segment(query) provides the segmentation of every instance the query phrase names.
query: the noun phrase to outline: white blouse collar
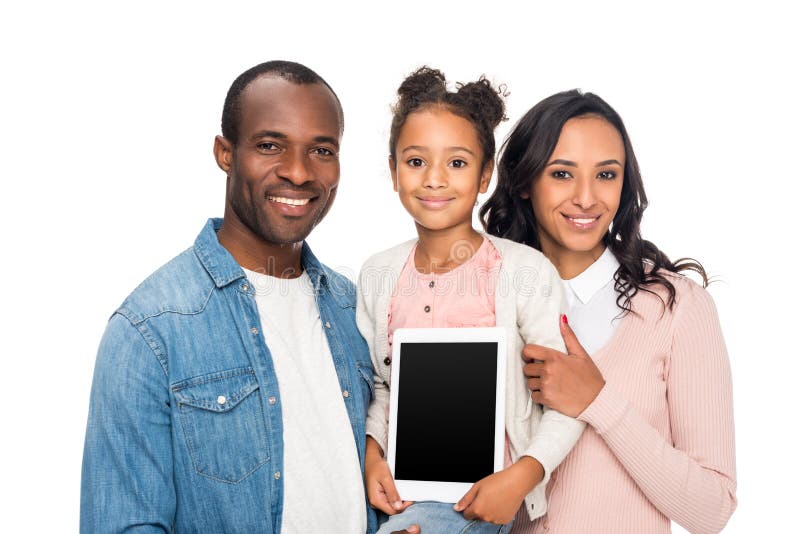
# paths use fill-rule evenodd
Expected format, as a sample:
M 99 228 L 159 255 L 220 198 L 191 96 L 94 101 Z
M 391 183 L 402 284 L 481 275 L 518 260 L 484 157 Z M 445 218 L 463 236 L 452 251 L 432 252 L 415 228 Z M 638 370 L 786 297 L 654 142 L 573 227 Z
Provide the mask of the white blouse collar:
M 615 257 L 607 246 L 600 257 L 585 270 L 574 278 L 563 281 L 569 287 L 575 295 L 583 304 L 587 304 L 597 292 L 613 280 L 616 272 L 620 265 Z

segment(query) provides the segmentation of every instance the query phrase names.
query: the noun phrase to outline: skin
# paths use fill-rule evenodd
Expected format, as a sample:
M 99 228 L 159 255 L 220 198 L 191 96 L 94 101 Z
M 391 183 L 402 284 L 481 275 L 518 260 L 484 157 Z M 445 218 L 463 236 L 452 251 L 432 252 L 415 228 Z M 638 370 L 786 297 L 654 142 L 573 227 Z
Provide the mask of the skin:
M 619 132 L 604 119 L 592 115 L 570 119 L 565 124 L 546 169 L 533 182 L 529 196 L 538 227 L 542 251 L 555 265 L 562 279 L 572 279 L 590 266 L 605 250 L 603 239 L 619 207 L 624 176 L 625 148 Z M 534 400 L 571 417 L 579 416 L 598 395 L 605 382 L 599 370 L 575 337 L 566 316 L 562 316 L 560 326 L 568 354 L 537 345 L 528 345 L 523 349 L 524 371 Z M 581 225 L 580 220 L 592 219 L 590 223 Z M 578 222 L 568 220 L 570 216 Z
M 414 265 L 421 272 L 446 272 L 468 260 L 481 245 L 483 238 L 472 226 L 472 215 L 478 194 L 487 191 L 493 168 L 491 162 L 483 165 L 483 151 L 474 127 L 470 122 L 440 107 L 431 107 L 410 114 L 401 130 L 395 153 L 388 159 L 394 188 L 404 206 L 415 221 L 419 237 Z M 476 482 L 454 507 L 467 518 L 502 524 L 511 522 L 525 497 L 542 479 L 545 474 L 540 462 L 530 457 L 524 457 L 510 467 Z M 388 465 L 377 442 L 368 436 L 365 467 L 367 495 L 372 506 L 390 515 L 403 511 L 413 503 L 400 499 Z
M 218 165 L 227 175 L 224 221 L 218 233 L 218 239 L 242 267 L 273 276 L 292 278 L 302 274 L 301 253 L 303 241 L 328 212 L 335 198 L 340 174 L 338 153 L 343 129 L 334 94 L 322 84 L 295 84 L 276 76 L 263 76 L 250 83 L 242 93 L 238 143 L 220 136 L 215 137 L 214 154 Z

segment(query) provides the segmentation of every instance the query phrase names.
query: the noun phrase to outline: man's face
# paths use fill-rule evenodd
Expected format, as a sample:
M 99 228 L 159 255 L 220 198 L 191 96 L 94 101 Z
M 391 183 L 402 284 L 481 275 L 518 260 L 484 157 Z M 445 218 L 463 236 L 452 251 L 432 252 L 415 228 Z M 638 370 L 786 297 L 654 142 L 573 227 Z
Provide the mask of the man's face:
M 334 200 L 340 173 L 338 152 L 342 131 L 342 125 L 336 100 L 331 91 L 323 84 L 294 84 L 276 76 L 263 76 L 250 83 L 242 93 L 239 117 L 239 139 L 235 146 L 227 139 L 218 136 L 215 149 L 218 164 L 227 172 L 226 219 L 233 217 L 262 240 L 275 244 L 300 243 L 326 214 Z

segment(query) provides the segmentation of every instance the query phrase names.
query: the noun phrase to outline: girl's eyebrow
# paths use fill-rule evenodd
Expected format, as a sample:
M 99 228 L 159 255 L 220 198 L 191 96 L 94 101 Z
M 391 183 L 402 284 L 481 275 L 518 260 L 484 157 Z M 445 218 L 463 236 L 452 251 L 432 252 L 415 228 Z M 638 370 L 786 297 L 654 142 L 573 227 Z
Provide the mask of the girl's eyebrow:
M 408 151 L 427 151 L 430 149 L 426 146 L 414 145 L 404 147 L 400 153 L 404 153 Z M 475 156 L 474 152 L 468 148 L 460 146 L 453 146 L 446 149 L 452 152 L 459 151 L 463 151 L 468 153 L 473 156 Z

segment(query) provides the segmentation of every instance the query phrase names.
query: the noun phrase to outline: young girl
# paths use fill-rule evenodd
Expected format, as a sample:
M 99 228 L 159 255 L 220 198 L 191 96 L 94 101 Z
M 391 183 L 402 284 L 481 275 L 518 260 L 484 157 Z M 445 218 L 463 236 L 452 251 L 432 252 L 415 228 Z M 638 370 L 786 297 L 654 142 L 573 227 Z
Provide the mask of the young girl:
M 613 532 L 619 534 L 670 533 L 670 519 L 694 533 L 720 532 L 736 507 L 735 452 L 730 367 L 717 314 L 709 293 L 681 273 L 694 271 L 707 283 L 704 267 L 690 259 L 671 261 L 656 245 L 642 238 L 639 226 L 648 201 L 633 148 L 620 115 L 597 95 L 572 90 L 550 96 L 529 110 L 510 134 L 499 163 L 497 189 L 481 210 L 488 231 L 540 249 L 557 267 L 564 281 L 569 311 L 561 326 L 571 358 L 540 347 L 525 347 L 525 357 L 540 361 L 524 366 L 536 401 L 586 422 L 588 427 L 549 484 L 547 516 L 523 527 L 515 522 L 514 532 L 545 533 Z M 557 368 L 549 364 L 554 361 L 565 363 Z
M 522 371 L 521 349 L 526 342 L 564 350 L 557 323 L 562 303 L 561 283 L 553 266 L 537 251 L 510 241 L 482 235 L 472 227 L 472 215 L 478 194 L 486 191 L 492 174 L 495 149 L 493 130 L 504 116 L 504 102 L 486 79 L 458 86 L 457 92 L 448 92 L 442 72 L 424 67 L 410 75 L 400 86 L 391 129 L 389 164 L 394 188 L 416 225 L 418 238 L 371 257 L 364 265 L 359 279 L 358 326 L 369 345 L 374 369 L 375 396 L 367 415 L 366 491 L 372 506 L 390 516 L 378 533 L 396 531 L 418 523 L 425 534 L 459 532 L 468 526 L 471 532 L 505 532 L 519 509 L 524 506 L 529 522 L 546 512 L 544 484 L 580 436 L 584 424 L 532 402 Z M 506 468 L 475 483 L 457 504 L 402 502 L 384 457 L 387 441 L 392 333 L 399 327 L 442 327 L 505 326 L 508 334 L 506 401 Z

